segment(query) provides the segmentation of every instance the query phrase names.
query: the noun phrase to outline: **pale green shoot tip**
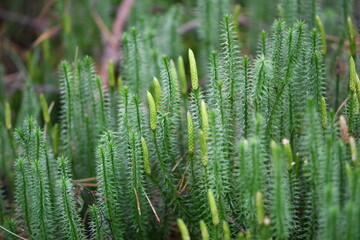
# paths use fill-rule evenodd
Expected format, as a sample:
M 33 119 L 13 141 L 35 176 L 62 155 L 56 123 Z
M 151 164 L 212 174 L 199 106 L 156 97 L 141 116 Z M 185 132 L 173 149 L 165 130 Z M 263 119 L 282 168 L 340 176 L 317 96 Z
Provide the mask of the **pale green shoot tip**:
M 155 131 L 156 129 L 157 116 L 156 105 L 154 99 L 152 95 L 149 91 L 147 91 L 147 95 L 149 107 L 150 117 L 150 127 L 152 131 Z
M 198 83 L 198 75 L 196 63 L 195 57 L 193 52 L 190 48 L 189 50 L 189 56 L 190 70 L 191 80 L 192 88 L 195 90 L 197 90 L 199 86 Z
M 190 240 L 190 235 L 186 225 L 182 219 L 177 219 L 177 223 L 182 237 L 182 240 Z

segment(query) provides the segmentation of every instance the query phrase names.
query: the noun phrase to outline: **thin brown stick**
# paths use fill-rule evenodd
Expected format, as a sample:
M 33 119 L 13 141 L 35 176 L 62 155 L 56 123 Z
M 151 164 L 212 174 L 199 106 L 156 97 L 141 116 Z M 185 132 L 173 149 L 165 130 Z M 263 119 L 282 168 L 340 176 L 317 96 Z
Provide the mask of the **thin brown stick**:
M 178 194 L 181 195 L 184 191 L 189 183 L 190 179 L 188 178 L 184 186 L 180 191 Z
M 138 196 L 135 186 L 134 189 L 133 187 L 136 199 L 137 207 L 139 215 L 141 215 L 141 210 Z
M 125 23 L 129 15 L 130 15 L 131 9 L 135 1 L 136 0 L 124 0 L 119 6 L 117 10 L 117 14 L 114 22 L 112 30 L 114 38 L 117 39 L 119 39 L 121 34 L 122 34 Z
M 88 187 L 98 187 L 101 185 L 94 183 L 78 183 L 79 186 Z
M 339 37 L 328 34 L 326 36 L 326 40 L 332 41 L 335 42 L 339 42 L 340 40 L 340 38 Z
M 200 27 L 200 23 L 197 19 L 193 19 L 195 20 L 192 20 L 184 24 L 178 28 L 177 32 L 180 34 L 184 34 L 198 27 L 199 25 Z
M 174 172 L 177 167 L 180 163 L 185 157 L 188 153 L 188 151 L 186 151 L 184 155 L 180 158 L 171 171 L 172 172 Z
M 181 188 L 182 190 L 182 185 L 184 181 L 185 177 L 186 174 L 189 168 L 189 164 L 188 164 L 180 180 L 178 188 L 178 190 L 179 192 Z
M 119 50 L 119 40 L 123 31 L 126 21 L 130 15 L 131 9 L 135 1 L 136 0 L 125 0 L 118 6 L 117 10 L 116 17 L 113 24 L 112 31 L 112 36 L 113 42 L 109 38 L 108 41 L 104 35 L 104 39 L 103 37 L 104 52 L 100 69 L 99 73 L 104 83 L 108 82 L 107 70 L 108 64 L 111 59 L 116 64 L 121 58 Z
M 184 178 L 183 177 L 179 179 L 178 184 L 177 190 L 178 192 L 181 188 L 182 184 L 184 180 Z
M 78 183 L 92 181 L 97 179 L 97 177 L 91 177 L 89 178 L 80 179 L 74 180 L 72 181 Z
M 91 194 L 95 196 L 103 199 L 109 201 L 111 201 L 111 199 L 107 198 L 103 196 L 102 196 L 96 192 L 94 191 L 90 191 Z
M 151 208 L 158 222 L 161 222 L 160 218 L 159 218 L 155 209 L 147 195 L 145 191 L 143 190 L 145 189 L 142 189 L 147 200 L 148 201 Z
M 36 18 L 36 20 L 40 20 L 44 18 L 50 10 L 52 6 L 56 1 L 57 0 L 48 0 L 45 5 L 42 9 L 39 14 Z
M 49 115 L 50 115 L 52 111 L 54 106 L 55 106 L 55 101 L 52 101 L 48 109 L 48 111 Z
M 337 115 L 344 106 L 348 100 L 349 98 L 348 96 L 340 105 L 337 110 L 335 114 L 335 119 Z
M 45 40 L 54 36 L 58 34 L 62 26 L 61 25 L 57 25 L 53 27 L 44 32 L 35 40 L 31 46 L 33 49 Z
M 113 44 L 114 42 L 114 40 L 111 31 L 109 30 L 104 22 L 98 13 L 95 9 L 92 9 L 91 12 L 92 17 L 95 22 L 95 23 L 99 29 L 102 34 L 102 35 L 105 39 L 105 41 L 107 41 Z

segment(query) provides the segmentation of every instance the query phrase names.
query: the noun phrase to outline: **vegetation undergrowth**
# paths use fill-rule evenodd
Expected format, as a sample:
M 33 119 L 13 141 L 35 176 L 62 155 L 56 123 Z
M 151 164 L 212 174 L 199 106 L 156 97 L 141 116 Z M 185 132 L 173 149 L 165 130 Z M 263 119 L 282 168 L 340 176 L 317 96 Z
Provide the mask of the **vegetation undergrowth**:
M 357 72 L 356 33 L 344 0 L 346 28 L 345 33 L 349 47 L 346 57 L 349 74 L 345 94 L 340 92 L 338 74 L 335 84 L 329 81 L 332 73 L 324 25 L 317 13 L 316 1 L 282 1 L 278 10 L 280 16 L 267 31 L 260 32 L 255 55 L 246 55 L 240 50 L 244 41 L 237 21 L 239 6 L 231 16 L 226 13 L 231 1 L 199 1 L 200 39 L 203 44 L 199 51 L 187 50 L 187 55 L 182 56 L 179 34 L 173 27 L 180 21 L 179 6 L 172 7 L 162 18 L 171 22 L 164 29 L 168 35 L 159 43 L 153 39 L 160 37 L 151 31 L 145 32 L 141 24 L 122 34 L 122 57 L 118 73 L 112 61 L 108 63 L 106 79 L 97 75 L 96 65 L 91 57 L 76 57 L 74 61 L 62 61 L 58 68 L 60 96 L 58 122 L 50 113 L 52 108 L 43 94 L 37 100 L 30 81 L 23 95 L 24 107 L 17 117 L 21 123 L 15 124 L 8 100 L 0 99 L 4 106 L 0 112 L 3 119 L 0 124 L 1 174 L 7 185 L 0 189 L 0 225 L 6 239 L 172 239 L 175 234 L 185 239 L 360 239 L 360 199 L 359 118 L 360 82 Z M 299 10 L 298 2 L 310 7 L 308 11 Z M 42 111 L 41 121 L 36 114 L 36 108 Z M 165 56 L 159 54 L 163 43 Z

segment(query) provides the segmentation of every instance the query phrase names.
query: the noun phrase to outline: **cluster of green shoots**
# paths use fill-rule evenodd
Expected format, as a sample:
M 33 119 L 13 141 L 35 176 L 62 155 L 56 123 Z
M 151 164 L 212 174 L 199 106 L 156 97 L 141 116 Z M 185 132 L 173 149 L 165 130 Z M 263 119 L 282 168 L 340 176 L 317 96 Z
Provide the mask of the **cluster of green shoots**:
M 113 63 L 109 64 L 108 88 L 95 73 L 92 60 L 88 57 L 71 63 L 65 61 L 60 64 L 61 112 L 60 126 L 50 124 L 45 97 L 40 100 L 44 115 L 45 130 L 41 130 L 36 120 L 30 117 L 25 120 L 21 128 L 15 130 L 14 148 L 17 154 L 15 165 L 15 193 L 16 213 L 5 221 L 3 204 L 0 200 L 0 218 L 9 239 L 23 236 L 32 239 L 165 239 L 178 230 L 183 239 L 360 239 L 360 167 L 358 154 L 360 84 L 355 65 L 356 52 L 349 60 L 349 83 L 348 100 L 344 105 L 343 115 L 327 109 L 326 91 L 324 31 L 319 17 L 317 29 L 310 29 L 305 23 L 300 21 L 289 27 L 283 20 L 276 20 L 270 30 L 260 34 L 257 57 L 251 58 L 241 54 L 231 18 L 226 15 L 221 25 L 220 50 L 209 53 L 206 87 L 199 85 L 198 68 L 194 52 L 188 49 L 188 68 L 182 57 L 172 60 L 165 56 L 153 66 L 151 55 L 144 56 L 135 28 L 123 36 L 125 57 L 122 66 L 124 75 L 116 80 Z M 153 77 L 143 73 L 155 72 L 158 66 L 162 74 Z M 96 183 L 86 186 L 84 178 L 95 179 Z M 11 121 L 7 120 L 6 128 L 11 130 Z M 188 84 L 186 71 L 190 76 L 191 88 Z

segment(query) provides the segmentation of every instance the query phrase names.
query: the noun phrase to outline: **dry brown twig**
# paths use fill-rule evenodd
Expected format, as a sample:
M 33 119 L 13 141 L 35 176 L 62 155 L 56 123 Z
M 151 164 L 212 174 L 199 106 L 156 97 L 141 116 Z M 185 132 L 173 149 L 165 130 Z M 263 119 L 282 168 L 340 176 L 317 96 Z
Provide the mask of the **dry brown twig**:
M 143 190 L 145 189 L 142 189 L 145 196 L 154 214 L 158 222 L 162 222 L 161 221 L 153 205 L 147 195 L 145 191 Z
M 89 177 L 91 178 L 87 178 L 74 180 L 73 181 L 77 183 L 85 182 L 92 181 L 97 179 L 97 177 Z
M 178 161 L 174 166 L 171 171 L 172 172 L 174 172 L 175 171 L 177 167 L 185 157 L 188 153 L 188 151 L 185 152 L 185 153 Z
M 337 115 L 340 111 L 345 105 L 349 98 L 347 97 L 340 105 L 337 110 L 335 114 L 335 118 Z
M 133 189 L 135 194 L 137 206 L 138 212 L 141 217 L 141 210 L 138 196 L 135 186 Z
M 101 60 L 101 64 L 99 73 L 105 83 L 109 82 L 108 81 L 107 70 L 109 61 L 113 61 L 114 63 L 118 63 L 120 59 L 121 55 L 119 51 L 119 40 L 124 29 L 125 24 L 130 14 L 133 5 L 136 0 L 125 0 L 118 6 L 117 10 L 116 17 L 113 24 L 111 32 L 108 30 L 98 14 L 97 13 L 93 14 L 94 21 L 95 21 L 103 35 L 103 39 L 104 53 Z
M 59 33 L 60 29 L 61 29 L 61 25 L 57 25 L 47 30 L 41 34 L 40 35 L 33 43 L 31 46 L 33 48 L 34 48 L 39 45 L 39 44 L 45 40 L 54 36 Z

